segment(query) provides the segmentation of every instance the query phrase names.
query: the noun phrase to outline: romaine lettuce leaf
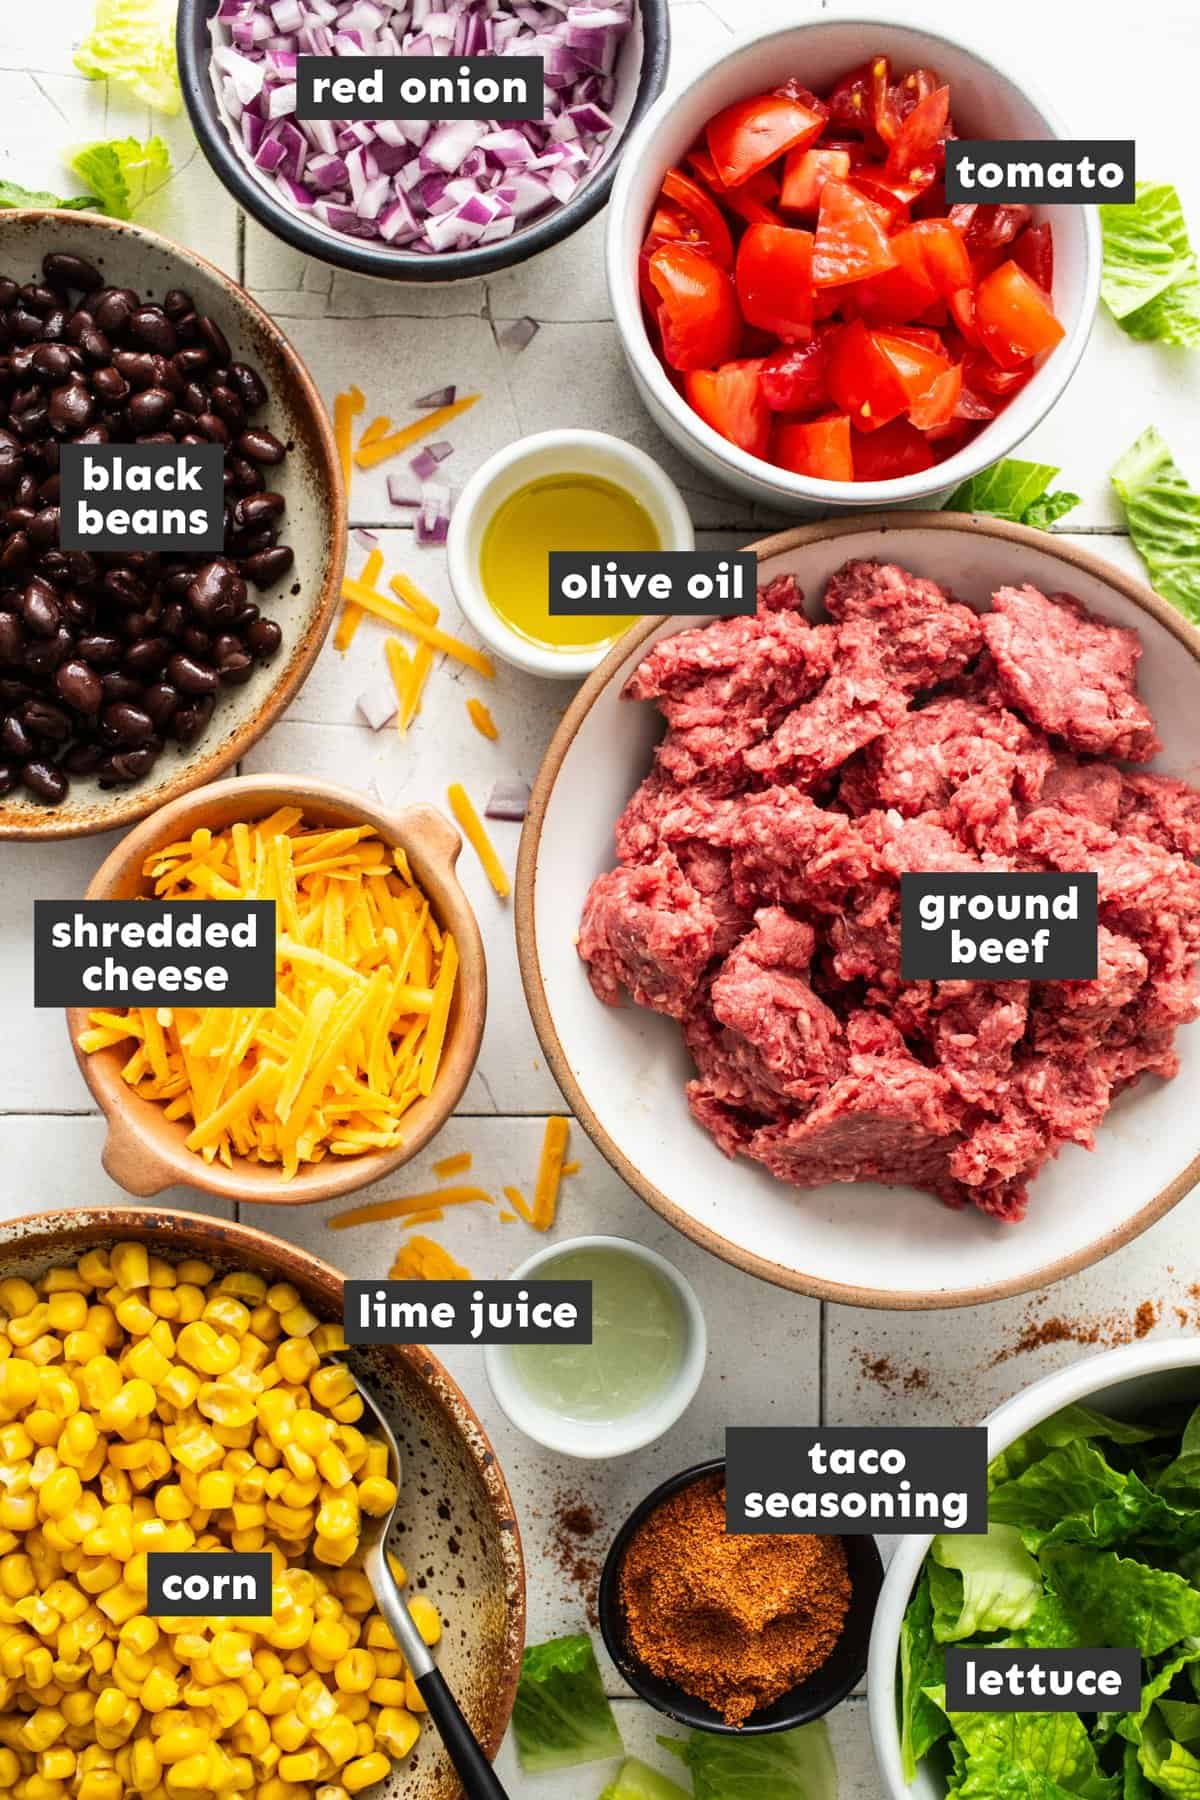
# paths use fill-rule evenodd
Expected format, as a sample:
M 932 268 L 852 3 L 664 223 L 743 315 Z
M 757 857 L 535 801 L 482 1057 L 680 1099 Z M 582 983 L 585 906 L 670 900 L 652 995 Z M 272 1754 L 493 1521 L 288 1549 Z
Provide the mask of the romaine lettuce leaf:
M 1090 1443 L 1078 1440 L 1050 1453 L 1012 1481 L 993 1489 L 989 1500 L 990 1517 L 1019 1526 L 1024 1543 L 1033 1552 L 1059 1543 L 1079 1543 L 1107 1549 L 1139 1538 L 1175 1544 L 1200 1544 L 1200 1510 L 1176 1507 L 1146 1485 L 1134 1471 L 1122 1475 Z
M 1157 592 L 1193 622 L 1200 622 L 1200 495 L 1191 487 L 1156 428 L 1150 426 L 1112 467 L 1111 478 L 1124 509 L 1130 533 Z
M 1102 204 L 1099 209 L 1104 245 L 1101 296 L 1122 330 L 1136 339 L 1188 346 L 1200 345 L 1200 275 L 1177 192 L 1171 184 L 1139 182 L 1134 204 Z
M 689 1800 L 685 1790 L 637 1758 L 629 1758 L 623 1764 L 614 1780 L 604 1788 L 597 1800 Z
M 1152 1709 L 1167 1693 L 1178 1675 L 1195 1664 L 1200 1657 L 1200 1650 L 1188 1648 L 1165 1662 L 1161 1668 L 1142 1684 L 1140 1705 L 1137 1711 L 1124 1714 L 1098 1714 L 1097 1730 L 1104 1735 L 1110 1735 L 1110 1727 L 1131 1743 L 1140 1743 L 1146 1723 Z
M 29 190 L 12 181 L 0 180 L 0 209 L 79 210 L 99 209 L 95 195 L 88 194 L 66 198 L 62 198 L 45 190 Z
M 610 1703 L 605 1695 L 590 1636 L 583 1634 L 564 1637 L 526 1648 L 512 1718 L 517 1751 L 526 1773 L 538 1773 L 624 1755 L 624 1747 Z
M 1111 1418 L 1083 1405 L 1070 1405 L 1017 1439 L 994 1459 L 989 1468 L 989 1486 L 993 1489 L 1021 1474 L 1023 1470 L 1053 1450 L 1075 1441 L 1101 1439 L 1120 1445 L 1132 1446 L 1153 1440 L 1162 1434 L 1154 1429 Z
M 750 1737 L 692 1732 L 685 1741 L 659 1737 L 658 1742 L 680 1758 L 691 1771 L 695 1800 L 837 1800 L 837 1774 L 825 1724 L 821 1721 L 790 1731 Z
M 1158 1701 L 1158 1709 L 1172 1738 L 1194 1750 L 1200 1742 L 1200 1703 L 1173 1699 L 1165 1696 Z
M 1141 1770 L 1137 1747 L 1126 1743 L 1122 1767 L 1122 1800 L 1155 1800 L 1154 1793 Z
M 1155 1787 L 1174 1800 L 1200 1800 L 1200 1761 L 1181 1744 L 1170 1737 L 1165 1722 L 1155 1709 L 1149 1716 L 1138 1751 L 1139 1764 L 1144 1774 Z
M 75 53 L 75 66 L 90 79 L 110 78 L 124 85 L 143 103 L 170 116 L 179 113 L 182 101 L 174 47 L 175 0 L 98 0 L 93 29 Z
M 962 484 L 945 503 L 944 510 L 982 513 L 1047 529 L 1052 523 L 1079 503 L 1078 496 L 1064 492 L 1048 495 L 1049 484 L 1059 473 L 1058 467 L 1014 459 L 1004 459 Z
M 1200 1593 L 1182 1577 L 1110 1551 L 1096 1551 L 1074 1546 L 1060 1546 L 1043 1551 L 1042 1564 L 1067 1613 L 1075 1620 L 1083 1643 L 1097 1646 L 1134 1645 L 1146 1656 L 1155 1656 L 1190 1637 L 1200 1635 Z
M 69 166 L 94 192 L 103 211 L 116 218 L 129 219 L 136 208 L 169 178 L 171 169 L 170 154 L 162 138 L 155 136 L 143 143 L 131 137 L 97 142 L 83 146 L 71 153 Z
M 1082 1800 L 1115 1800 L 1118 1785 L 1100 1769 L 1095 1749 L 1082 1721 L 1075 1713 L 950 1713 L 950 1724 L 967 1751 L 966 1777 L 960 1792 L 982 1798 L 990 1791 L 982 1782 L 990 1778 L 994 1794 L 997 1775 L 1007 1768 L 1026 1776 L 1039 1776 Z M 1030 1796 L 1054 1800 L 1053 1790 L 1028 1788 Z M 1011 1790 L 1015 1796 L 1023 1793 L 1019 1786 Z M 938 1701 L 944 1703 L 944 1691 Z
M 922 1573 L 901 1628 L 900 1645 L 902 1757 L 905 1779 L 910 1784 L 915 1776 L 917 1764 L 949 1729 L 945 1714 L 924 1692 L 927 1687 L 943 1687 L 945 1679 L 945 1652 L 934 1638 L 932 1601 L 930 1595 L 929 1572 L 927 1567 Z
M 1154 1486 L 1161 1493 L 1170 1495 L 1177 1503 L 1200 1507 L 1200 1408 L 1196 1408 L 1190 1417 L 1182 1435 L 1179 1454 L 1158 1476 Z
M 977 1634 L 1021 1628 L 1032 1616 L 1044 1589 L 1037 1563 L 1024 1548 L 1019 1531 L 1005 1523 L 992 1526 L 986 1535 L 938 1535 L 932 1542 L 931 1590 L 934 1613 L 934 1634 L 940 1643 L 956 1642 Z M 938 1582 L 933 1569 L 955 1570 L 962 1576 L 962 1595 L 955 1613 L 952 1590 Z

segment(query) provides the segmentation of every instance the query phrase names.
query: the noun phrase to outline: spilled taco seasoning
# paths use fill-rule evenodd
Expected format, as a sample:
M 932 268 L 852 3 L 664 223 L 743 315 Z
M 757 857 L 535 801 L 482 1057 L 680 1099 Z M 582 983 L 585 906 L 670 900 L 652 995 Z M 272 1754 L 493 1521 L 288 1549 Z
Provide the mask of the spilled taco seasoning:
M 621 1568 L 619 1588 L 631 1649 L 654 1675 L 673 1682 L 736 1727 L 797 1685 L 827 1661 L 842 1633 L 852 1594 L 842 1539 L 804 1534 L 760 1535 L 726 1534 L 724 1478 L 717 1472 L 689 1485 L 659 1505 L 635 1532 Z

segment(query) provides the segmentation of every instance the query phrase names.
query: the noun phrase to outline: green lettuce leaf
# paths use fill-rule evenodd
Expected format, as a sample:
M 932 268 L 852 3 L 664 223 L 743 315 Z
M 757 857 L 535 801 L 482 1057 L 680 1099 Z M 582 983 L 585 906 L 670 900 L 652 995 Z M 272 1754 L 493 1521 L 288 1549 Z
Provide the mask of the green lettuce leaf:
M 989 1485 L 993 1489 L 1020 1475 L 1022 1471 L 1052 1451 L 1075 1441 L 1101 1439 L 1121 1446 L 1135 1446 L 1152 1440 L 1161 1434 L 1153 1429 L 1114 1419 L 1081 1405 L 1070 1405 L 1016 1440 L 993 1460 L 989 1469 Z
M 950 1724 L 967 1751 L 966 1777 L 961 1792 L 982 1798 L 990 1791 L 982 1782 L 990 1778 L 993 1794 L 998 1773 L 1008 1768 L 1015 1776 L 1037 1776 L 1084 1800 L 1114 1800 L 1118 1790 L 1114 1778 L 1106 1776 L 1099 1766 L 1096 1751 L 1080 1718 L 1075 1713 L 950 1713 Z M 1053 1786 L 1049 1790 L 1017 1787 L 1010 1791 L 1015 1795 L 1028 1794 L 1055 1800 Z M 944 1691 L 938 1699 L 944 1703 Z
M 962 1578 L 962 1596 L 955 1612 L 952 1593 L 930 1570 L 934 1615 L 934 1633 L 940 1643 L 957 1642 L 973 1635 L 1019 1628 L 1032 1617 L 1044 1588 L 1037 1564 L 1024 1547 L 1018 1530 L 1004 1523 L 992 1526 L 986 1535 L 937 1535 L 930 1550 L 935 1569 L 958 1571 Z
M 172 116 L 179 113 L 182 101 L 174 47 L 175 0 L 98 0 L 93 28 L 75 54 L 75 67 L 91 79 L 111 78 L 128 88 L 137 98 L 150 107 Z
M 98 203 L 95 196 L 88 194 L 66 198 L 62 198 L 45 190 L 29 190 L 12 181 L 0 180 L 0 209 L 79 210 L 98 210 Z
M 1156 428 L 1149 427 L 1114 465 L 1110 477 L 1123 506 L 1130 533 L 1157 592 L 1193 622 L 1200 622 L 1200 495 L 1189 484 Z
M 1195 1664 L 1200 1656 L 1200 1650 L 1189 1648 L 1168 1660 L 1148 1680 L 1144 1680 L 1141 1689 L 1141 1702 L 1138 1711 L 1124 1714 L 1105 1713 L 1098 1715 L 1096 1730 L 1099 1736 L 1106 1737 L 1114 1730 L 1131 1743 L 1140 1743 L 1146 1723 L 1154 1706 L 1166 1695 L 1178 1675 Z
M 659 1737 L 658 1742 L 688 1765 L 692 1778 L 695 1800 L 837 1800 L 837 1774 L 825 1724 L 819 1721 L 791 1731 L 753 1737 L 723 1736 L 693 1731 L 685 1741 Z
M 1170 1737 L 1165 1723 L 1155 1710 L 1149 1717 L 1138 1751 L 1138 1760 L 1143 1773 L 1157 1789 L 1176 1800 L 1200 1800 L 1200 1761 L 1181 1744 Z
M 1200 344 L 1200 270 L 1189 241 L 1185 219 L 1176 189 L 1171 184 L 1139 182 L 1134 204 L 1102 204 L 1099 209 L 1104 245 L 1101 296 L 1123 331 L 1140 341 L 1158 341 L 1191 347 Z
M 1160 1493 L 1173 1495 L 1178 1502 L 1200 1508 L 1200 1406 L 1193 1411 L 1183 1432 L 1178 1456 L 1159 1474 L 1154 1486 Z
M 1042 1596 L 1035 1610 L 1022 1629 L 1003 1641 L 1003 1647 L 1024 1647 L 1042 1649 L 1080 1647 L 1080 1639 L 1077 1627 L 1055 1592 L 1047 1591 Z
M 69 166 L 94 192 L 103 211 L 116 218 L 129 219 L 138 206 L 170 176 L 171 164 L 168 148 L 160 137 L 155 136 L 143 143 L 132 137 L 97 142 L 81 147 L 70 155 Z
M 629 1758 L 623 1764 L 614 1780 L 605 1787 L 597 1800 L 689 1800 L 685 1790 L 637 1758 Z
M 1175 1507 L 1161 1494 L 1146 1486 L 1136 1472 L 1120 1474 L 1092 1445 L 1081 1439 L 1050 1453 L 1016 1479 L 992 1490 L 989 1503 L 990 1517 L 1020 1526 L 1023 1540 L 1032 1552 L 1060 1543 L 1079 1543 L 1107 1549 L 1137 1539 L 1188 1545 L 1200 1543 L 1200 1510 Z
M 945 504 L 944 510 L 984 513 L 1012 521 L 1037 526 L 1044 529 L 1080 502 L 1078 496 L 1063 492 L 1051 495 L 1046 492 L 1050 483 L 1059 473 L 1058 467 L 1014 459 L 1005 459 L 960 485 Z
M 1195 1702 L 1179 1700 L 1163 1697 L 1158 1702 L 1158 1709 L 1172 1738 L 1188 1747 L 1193 1747 L 1200 1743 L 1200 1705 Z
M 1137 1748 L 1131 1744 L 1125 1744 L 1122 1768 L 1122 1800 L 1155 1800 L 1154 1793 L 1141 1770 Z
M 1082 1643 L 1098 1646 L 1134 1645 L 1146 1656 L 1156 1656 L 1185 1638 L 1200 1635 L 1200 1593 L 1181 1577 L 1109 1551 L 1095 1551 L 1075 1546 L 1061 1546 L 1043 1551 L 1042 1561 L 1048 1580 L 1079 1627 Z
M 901 1628 L 900 1645 L 902 1757 L 906 1782 L 911 1783 L 915 1776 L 917 1764 L 949 1729 L 945 1714 L 924 1692 L 926 1688 L 943 1686 L 945 1679 L 945 1653 L 934 1637 L 934 1615 L 927 1567 L 922 1573 Z
M 512 1718 L 518 1756 L 526 1773 L 538 1773 L 624 1755 L 624 1747 L 610 1703 L 605 1695 L 591 1638 L 581 1633 L 526 1648 Z

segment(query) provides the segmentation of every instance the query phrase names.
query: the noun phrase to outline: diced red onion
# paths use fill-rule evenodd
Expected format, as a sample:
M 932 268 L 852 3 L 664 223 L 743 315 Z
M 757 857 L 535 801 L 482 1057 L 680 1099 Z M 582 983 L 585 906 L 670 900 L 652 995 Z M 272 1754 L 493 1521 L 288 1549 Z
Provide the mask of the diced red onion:
M 416 399 L 412 404 L 418 408 L 439 409 L 453 404 L 456 398 L 457 389 L 455 385 L 449 385 L 426 394 Z
M 285 203 L 312 212 L 332 232 L 390 243 L 421 255 L 498 241 L 548 209 L 566 202 L 602 159 L 612 136 L 613 69 L 632 22 L 632 0 L 355 0 L 220 0 L 212 20 L 211 80 L 233 140 Z M 542 121 L 296 121 L 296 56 L 435 55 L 509 54 L 543 57 L 546 79 L 546 112 Z
M 501 821 L 521 822 L 526 817 L 531 791 L 528 785 L 516 777 L 502 777 L 495 782 L 485 807 L 485 817 Z
M 521 317 L 505 328 L 499 335 L 499 341 L 503 347 L 519 354 L 529 345 L 540 329 L 537 321 L 530 317 Z
M 358 712 L 373 731 L 380 731 L 395 718 L 398 707 L 398 703 L 394 685 L 389 681 L 381 680 L 358 696 L 355 704 Z
M 390 502 L 397 507 L 418 508 L 423 504 L 423 490 L 420 481 L 405 476 L 389 475 L 387 479 L 387 489 Z

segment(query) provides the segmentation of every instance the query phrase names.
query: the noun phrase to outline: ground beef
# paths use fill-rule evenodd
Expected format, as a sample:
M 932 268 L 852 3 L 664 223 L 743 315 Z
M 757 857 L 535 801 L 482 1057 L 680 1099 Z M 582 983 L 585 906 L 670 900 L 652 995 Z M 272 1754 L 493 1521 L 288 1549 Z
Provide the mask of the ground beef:
M 761 590 L 755 616 L 725 620 L 660 641 L 627 684 L 627 696 L 655 703 L 669 727 L 648 775 L 616 825 L 619 866 L 592 885 L 578 941 L 597 995 L 612 1004 L 622 995 L 679 1019 L 697 1073 L 686 1089 L 692 1115 L 728 1157 L 747 1156 L 798 1189 L 857 1179 L 912 1186 L 1007 1223 L 1024 1215 L 1032 1178 L 1065 1142 L 1090 1146 L 1113 1098 L 1138 1080 L 1175 1074 L 1174 1031 L 1200 1014 L 1200 792 L 1181 781 L 1119 766 L 1146 761 L 1159 748 L 1152 719 L 1136 692 L 1137 634 L 1099 621 L 1071 597 L 1003 587 L 980 617 L 931 582 L 894 566 L 854 560 L 832 577 L 824 595 L 826 622 L 809 624 L 794 579 L 781 576 Z M 1091 982 L 905 982 L 901 975 L 899 885 L 905 871 L 1095 869 L 1100 911 L 1098 974 Z

